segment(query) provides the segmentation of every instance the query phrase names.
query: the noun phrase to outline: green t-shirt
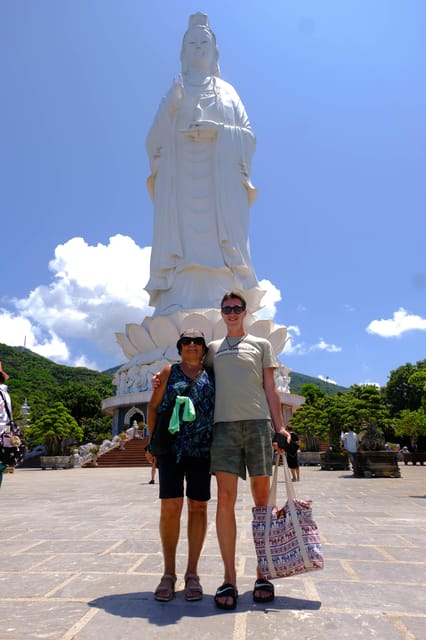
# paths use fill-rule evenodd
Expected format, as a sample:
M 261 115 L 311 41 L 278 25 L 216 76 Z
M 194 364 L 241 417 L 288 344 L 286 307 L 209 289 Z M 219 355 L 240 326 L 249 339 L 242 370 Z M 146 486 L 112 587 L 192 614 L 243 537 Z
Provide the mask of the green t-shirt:
M 215 375 L 216 385 L 215 407 L 214 422 L 249 420 L 270 419 L 270 412 L 263 386 L 263 369 L 268 368 L 276 368 L 278 364 L 272 350 L 271 344 L 268 340 L 248 334 L 238 342 L 236 338 L 230 338 L 231 348 L 227 343 L 226 338 L 214 341 L 209 344 L 209 351 L 206 357 L 205 366 L 213 366 Z

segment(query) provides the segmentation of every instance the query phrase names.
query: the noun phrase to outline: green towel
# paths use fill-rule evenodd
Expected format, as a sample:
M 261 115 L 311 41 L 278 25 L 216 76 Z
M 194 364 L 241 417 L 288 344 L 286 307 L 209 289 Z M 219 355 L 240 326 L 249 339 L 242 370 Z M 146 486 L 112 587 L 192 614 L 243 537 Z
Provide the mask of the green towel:
M 191 422 L 195 420 L 196 416 L 195 408 L 191 399 L 187 396 L 180 396 L 176 396 L 174 409 L 170 421 L 168 429 L 171 434 L 179 433 L 180 427 L 180 407 L 182 404 L 184 405 L 182 419 L 186 422 Z

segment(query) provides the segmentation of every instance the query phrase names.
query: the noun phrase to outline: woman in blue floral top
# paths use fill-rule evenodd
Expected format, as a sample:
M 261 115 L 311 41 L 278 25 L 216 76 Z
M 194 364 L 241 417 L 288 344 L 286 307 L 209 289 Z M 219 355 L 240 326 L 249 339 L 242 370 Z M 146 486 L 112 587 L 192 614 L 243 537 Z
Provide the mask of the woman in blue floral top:
M 161 507 L 160 520 L 160 532 L 163 553 L 164 573 L 154 595 L 155 599 L 162 602 L 169 602 L 175 596 L 176 570 L 176 552 L 179 536 L 181 515 L 184 501 L 184 486 L 185 482 L 188 511 L 188 557 L 185 575 L 185 598 L 189 601 L 201 600 L 203 593 L 197 570 L 207 528 L 207 504 L 210 497 L 210 459 L 214 406 L 214 381 L 211 373 L 204 370 L 203 361 L 208 349 L 202 331 L 191 329 L 183 332 L 176 345 L 182 361 L 164 368 L 159 375 L 160 384 L 153 392 L 148 408 L 148 428 L 152 436 L 158 414 L 174 405 L 177 397 L 182 405 L 176 440 L 176 452 L 156 457 L 159 476 Z M 148 460 L 153 459 L 148 447 Z

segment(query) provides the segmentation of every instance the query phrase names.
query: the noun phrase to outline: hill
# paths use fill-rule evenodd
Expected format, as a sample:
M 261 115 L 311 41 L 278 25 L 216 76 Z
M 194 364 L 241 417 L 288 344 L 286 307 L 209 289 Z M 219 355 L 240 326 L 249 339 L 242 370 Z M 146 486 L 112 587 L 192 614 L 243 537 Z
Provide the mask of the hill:
M 300 388 L 306 384 L 313 384 L 317 386 L 327 395 L 335 395 L 338 393 L 344 393 L 348 391 L 348 388 L 336 384 L 328 383 L 321 379 L 293 371 L 290 371 L 291 382 L 290 387 L 292 393 L 299 394 L 301 393 Z
M 73 383 L 79 384 L 97 391 L 102 398 L 111 396 L 116 392 L 112 382 L 112 376 L 82 367 L 71 367 L 57 364 L 23 347 L 12 347 L 0 343 L 0 360 L 9 376 L 8 386 L 13 402 L 15 417 L 19 412 L 19 408 L 26 398 L 32 409 L 33 418 L 41 412 L 51 403 L 58 400 L 58 396 L 63 388 Z
M 108 378 L 106 374 L 83 367 L 72 367 L 64 365 L 60 365 L 23 347 L 12 347 L 0 343 L 0 359 L 3 363 L 4 368 L 10 376 L 9 384 L 12 390 L 22 385 L 29 389 L 38 388 L 43 385 L 63 386 L 71 382 L 78 382 L 92 386 L 98 384 Z

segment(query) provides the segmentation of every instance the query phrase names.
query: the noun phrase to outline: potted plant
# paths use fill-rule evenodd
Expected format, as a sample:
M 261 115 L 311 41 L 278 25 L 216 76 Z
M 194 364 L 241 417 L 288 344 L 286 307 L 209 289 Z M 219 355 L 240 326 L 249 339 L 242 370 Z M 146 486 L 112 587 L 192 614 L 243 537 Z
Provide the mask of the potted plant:
M 349 461 L 346 453 L 341 446 L 341 432 L 338 423 L 331 422 L 329 430 L 329 443 L 325 452 L 321 453 L 320 459 L 321 461 L 321 469 L 326 470 L 349 470 Z
M 71 452 L 74 448 L 74 444 L 80 442 L 83 437 L 83 431 L 77 422 L 61 402 L 55 402 L 43 416 L 29 427 L 29 437 L 32 443 L 44 445 L 45 451 L 45 455 L 40 457 L 40 464 L 43 470 L 48 467 L 55 468 L 70 468 L 74 466 L 74 456 Z
M 129 438 L 126 432 L 124 431 L 123 431 L 118 434 L 120 444 L 119 447 L 120 450 L 125 450 L 125 443 Z
M 88 466 L 94 467 L 98 467 L 97 459 L 100 448 L 100 446 L 98 445 L 94 445 L 90 447 L 89 452 L 91 455 L 91 460 Z
M 301 406 L 291 418 L 290 423 L 295 432 L 299 435 L 301 442 L 300 450 L 298 454 L 299 465 L 320 465 L 320 444 L 326 437 L 329 427 L 328 418 L 322 408 L 313 405 L 309 393 L 310 389 L 315 385 L 305 385 L 302 388 L 307 399 L 306 403 Z
M 400 477 L 397 455 L 397 451 L 387 450 L 385 446 L 386 442 L 382 431 L 374 419 L 369 420 L 364 419 L 361 424 L 361 430 L 359 435 L 360 443 L 359 450 L 356 455 L 356 463 L 358 474 L 365 477 Z
M 393 427 L 395 435 L 399 437 L 409 437 L 410 441 L 410 447 L 411 451 L 403 453 L 403 458 L 405 465 L 409 462 L 416 464 L 418 461 L 422 466 L 426 461 L 426 452 L 418 450 L 418 443 L 422 436 L 426 436 L 426 411 L 421 407 L 413 411 L 406 409 L 402 410 L 393 421 Z

